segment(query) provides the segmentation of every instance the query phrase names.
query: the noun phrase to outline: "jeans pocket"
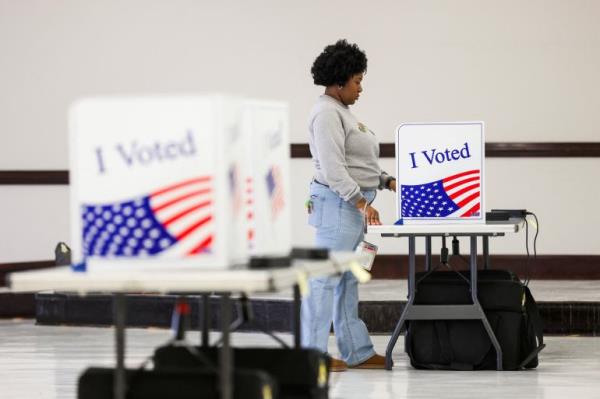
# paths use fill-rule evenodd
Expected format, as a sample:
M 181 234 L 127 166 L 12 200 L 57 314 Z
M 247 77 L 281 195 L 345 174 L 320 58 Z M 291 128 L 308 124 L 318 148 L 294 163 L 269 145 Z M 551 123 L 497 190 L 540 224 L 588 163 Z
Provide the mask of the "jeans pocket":
M 310 226 L 316 227 L 320 227 L 322 223 L 323 205 L 323 199 L 317 195 L 313 194 L 309 197 L 312 205 L 308 218 L 308 222 Z

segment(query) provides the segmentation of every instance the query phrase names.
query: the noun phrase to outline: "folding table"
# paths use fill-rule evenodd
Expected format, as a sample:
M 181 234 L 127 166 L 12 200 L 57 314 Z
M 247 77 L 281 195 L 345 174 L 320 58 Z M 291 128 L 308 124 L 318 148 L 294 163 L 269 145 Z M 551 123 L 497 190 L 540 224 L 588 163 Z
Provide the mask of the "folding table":
M 510 219 L 509 221 L 497 222 L 489 222 L 485 224 L 436 224 L 392 225 L 368 226 L 368 233 L 381 234 L 382 237 L 408 237 L 409 268 L 408 273 L 408 299 L 391 337 L 386 350 L 386 370 L 392 370 L 392 352 L 401 332 L 402 328 L 406 320 L 457 320 L 464 319 L 481 320 L 488 335 L 496 351 L 496 360 L 497 370 L 502 370 L 502 350 L 479 302 L 477 295 L 477 238 L 482 237 L 484 269 L 489 268 L 489 237 L 495 237 L 517 232 L 523 227 L 524 219 Z M 431 267 L 431 238 L 437 236 L 441 237 L 456 236 L 470 237 L 470 288 L 473 305 L 414 305 L 416 290 L 415 276 L 416 272 L 416 262 L 415 243 L 417 237 L 425 237 L 425 267 L 428 272 Z
M 210 294 L 220 295 L 221 301 L 221 321 L 222 343 L 219 361 L 219 374 L 222 398 L 229 399 L 233 398 L 233 352 L 230 345 L 231 301 L 231 293 L 249 294 L 277 292 L 286 289 L 293 288 L 294 295 L 293 304 L 294 313 L 293 322 L 293 331 L 295 347 L 300 348 L 300 286 L 307 278 L 339 274 L 353 269 L 352 264 L 362 258 L 354 253 L 333 252 L 328 260 L 295 260 L 290 267 L 259 270 L 240 269 L 224 270 L 213 269 L 195 270 L 190 268 L 169 270 L 152 268 L 147 270 L 140 268 L 129 270 L 100 270 L 85 272 L 73 272 L 69 266 L 47 270 L 12 273 L 6 278 L 11 292 L 35 292 L 45 290 L 76 292 L 82 295 L 94 292 L 114 292 L 114 315 L 116 346 L 116 360 L 114 392 L 115 399 L 125 399 L 126 386 L 124 361 L 125 353 L 125 329 L 126 293 L 139 293 L 143 292 L 162 293 L 174 292 L 192 294 L 202 294 L 204 307 L 204 315 L 202 323 L 202 344 L 208 346 L 208 299 Z

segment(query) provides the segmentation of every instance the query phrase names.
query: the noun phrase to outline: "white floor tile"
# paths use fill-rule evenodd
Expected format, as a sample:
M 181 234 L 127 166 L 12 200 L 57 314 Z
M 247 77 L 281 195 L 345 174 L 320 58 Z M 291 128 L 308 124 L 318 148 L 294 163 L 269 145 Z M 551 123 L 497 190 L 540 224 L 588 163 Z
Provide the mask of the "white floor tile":
M 401 398 L 483 398 L 487 399 L 548 398 L 600 398 L 600 337 L 547 337 L 548 347 L 541 353 L 539 369 L 516 372 L 481 371 L 477 372 L 435 371 L 412 370 L 399 340 L 394 357 L 396 365 L 393 371 L 375 370 L 352 370 L 333 374 L 330 398 L 392 399 Z M 113 344 L 113 330 L 109 328 L 35 326 L 31 320 L 17 321 L 0 320 L 0 398 L 11 398 L 67 399 L 76 397 L 76 383 L 79 373 L 89 365 L 114 365 Z M 128 329 L 127 334 L 127 365 L 136 366 L 152 353 L 152 349 L 168 340 L 171 334 L 168 330 L 154 329 Z M 234 333 L 234 343 L 241 346 L 260 345 L 275 345 L 268 337 L 254 333 Z M 388 336 L 372 336 L 377 352 L 384 353 Z M 193 342 L 199 342 L 199 333 L 189 333 L 188 339 Z M 330 338 L 331 354 L 336 354 L 335 338 Z M 290 343 L 290 335 L 282 335 Z

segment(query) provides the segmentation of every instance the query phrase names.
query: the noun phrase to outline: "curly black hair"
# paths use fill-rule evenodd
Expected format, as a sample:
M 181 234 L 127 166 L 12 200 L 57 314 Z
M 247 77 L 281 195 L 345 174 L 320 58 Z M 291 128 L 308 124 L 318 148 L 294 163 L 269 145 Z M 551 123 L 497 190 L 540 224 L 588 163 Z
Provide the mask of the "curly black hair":
M 344 38 L 332 45 L 328 45 L 323 51 L 315 60 L 311 69 L 314 84 L 323 86 L 340 85 L 344 85 L 353 75 L 365 72 L 367 68 L 367 58 L 365 53 L 355 44 L 350 44 Z

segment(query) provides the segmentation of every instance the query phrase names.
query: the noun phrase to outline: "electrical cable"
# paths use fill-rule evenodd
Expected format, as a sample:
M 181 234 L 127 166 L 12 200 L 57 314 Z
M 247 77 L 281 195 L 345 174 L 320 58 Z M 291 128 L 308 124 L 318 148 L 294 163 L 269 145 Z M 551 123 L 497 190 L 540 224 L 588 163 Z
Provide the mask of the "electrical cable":
M 530 221 L 528 220 L 527 216 L 533 216 L 535 220 L 534 227 L 536 231 L 533 240 L 533 259 L 537 261 L 537 238 L 539 234 L 539 221 L 535 213 L 527 211 L 525 216 L 526 228 L 526 250 L 527 254 L 526 273 L 526 277 L 524 285 L 526 286 L 530 283 L 531 267 L 531 258 L 529 250 L 528 242 L 529 236 L 529 225 Z
M 452 255 L 455 256 L 459 256 L 460 254 L 459 245 L 459 241 L 457 238 L 457 236 L 453 236 L 452 243 Z
M 533 246 L 533 250 L 534 258 L 535 260 L 537 256 L 537 252 L 536 245 L 537 239 L 539 232 L 539 221 L 535 213 L 531 212 L 527 212 L 528 215 L 532 215 L 534 217 L 535 221 L 535 225 L 536 233 L 534 237 Z
M 525 266 L 525 273 L 524 286 L 528 286 L 530 278 L 530 263 L 529 242 L 528 244 L 529 238 L 529 223 L 527 219 L 527 216 L 525 216 L 525 231 L 526 229 L 525 238 L 526 254 L 527 254 Z
M 455 235 L 452 242 L 453 255 L 449 255 L 448 249 L 446 245 L 446 237 L 441 235 L 442 241 L 442 247 L 440 251 L 440 262 L 428 271 L 421 276 L 415 283 L 416 288 L 425 279 L 429 276 L 441 266 L 446 267 L 449 271 L 453 271 L 455 273 L 460 277 L 469 285 L 471 281 L 458 271 L 454 270 L 449 263 L 450 259 L 456 256 L 464 260 L 460 253 L 458 240 Z M 469 265 L 468 261 L 465 262 Z

